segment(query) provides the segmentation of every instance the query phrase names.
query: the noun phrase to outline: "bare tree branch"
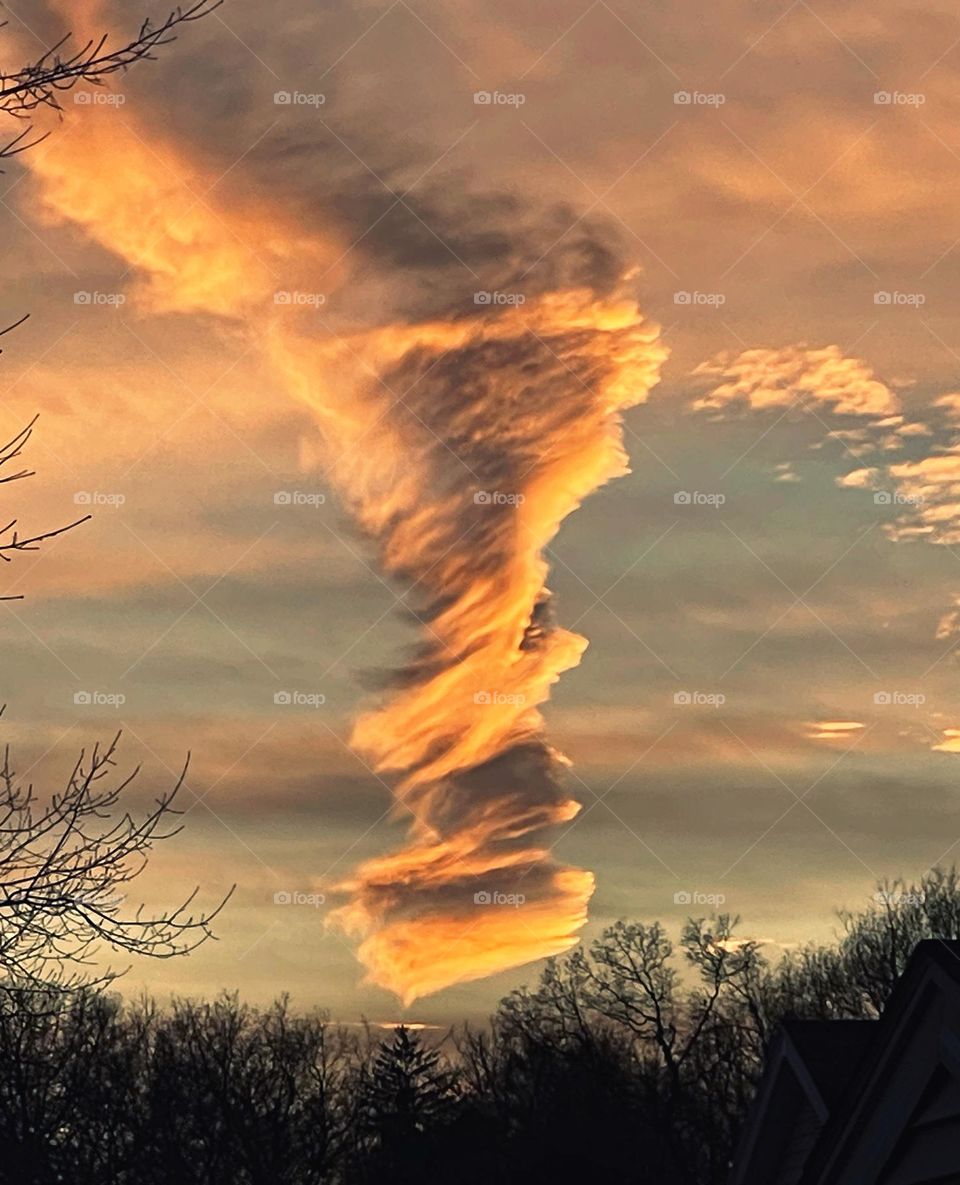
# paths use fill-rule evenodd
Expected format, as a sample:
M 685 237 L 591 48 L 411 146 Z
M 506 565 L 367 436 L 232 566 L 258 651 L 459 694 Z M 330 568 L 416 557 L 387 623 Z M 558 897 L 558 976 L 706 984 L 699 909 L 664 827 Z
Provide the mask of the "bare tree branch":
M 14 517 L 0 528 L 0 561 L 11 563 L 14 553 L 38 550 L 41 543 L 57 537 L 88 520 L 93 516 L 88 514 L 63 527 L 23 537 L 17 529 L 18 518 Z M 13 437 L 0 446 L 0 485 L 33 476 L 33 470 L 23 469 L 7 473 L 3 472 L 3 467 L 19 457 L 30 440 L 38 417 L 34 418 Z M 18 327 L 28 318 L 29 314 L 0 331 L 0 337 Z M 23 594 L 0 596 L 0 601 L 23 599 Z
M 188 953 L 214 935 L 210 927 L 234 889 L 212 911 L 195 911 L 196 888 L 179 905 L 156 914 L 146 913 L 143 904 L 131 911 L 127 905 L 125 887 L 141 874 L 156 843 L 180 833 L 179 811 L 173 804 L 185 781 L 188 761 L 173 787 L 162 794 L 138 821 L 121 806 L 122 795 L 139 775 L 139 767 L 111 785 L 119 734 L 105 747 L 81 753 L 64 789 L 40 806 L 32 785 L 19 785 L 7 747 L 0 768 L 0 992 L 63 991 L 111 982 L 119 973 L 109 970 L 91 979 L 88 972 L 102 943 L 115 952 L 165 959 Z
M 177 6 L 158 25 L 146 18 L 132 41 L 110 48 L 107 33 L 98 39 L 91 39 L 72 52 L 69 47 L 71 34 L 67 34 L 35 60 L 10 74 L 0 73 L 0 112 L 16 119 L 26 119 L 40 107 L 61 111 L 60 96 L 81 82 L 100 87 L 110 75 L 125 71 L 138 61 L 155 60 L 155 50 L 174 41 L 181 26 L 200 19 L 219 7 L 223 0 L 197 0 L 186 7 Z M 0 159 L 12 157 L 39 144 L 50 133 L 34 136 L 29 126 L 0 147 Z

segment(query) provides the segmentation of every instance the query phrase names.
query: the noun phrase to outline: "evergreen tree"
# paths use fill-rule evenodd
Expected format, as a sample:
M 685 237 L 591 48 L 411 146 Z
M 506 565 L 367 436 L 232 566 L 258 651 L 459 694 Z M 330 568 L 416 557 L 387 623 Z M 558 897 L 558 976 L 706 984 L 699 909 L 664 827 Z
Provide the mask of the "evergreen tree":
M 362 1087 L 362 1110 L 367 1133 L 371 1141 L 370 1173 L 371 1179 L 403 1182 L 422 1179 L 436 1145 L 434 1138 L 452 1114 L 456 1097 L 456 1076 L 449 1068 L 439 1049 L 428 1046 L 419 1035 L 404 1026 L 399 1026 L 389 1041 L 382 1042 L 376 1052 Z

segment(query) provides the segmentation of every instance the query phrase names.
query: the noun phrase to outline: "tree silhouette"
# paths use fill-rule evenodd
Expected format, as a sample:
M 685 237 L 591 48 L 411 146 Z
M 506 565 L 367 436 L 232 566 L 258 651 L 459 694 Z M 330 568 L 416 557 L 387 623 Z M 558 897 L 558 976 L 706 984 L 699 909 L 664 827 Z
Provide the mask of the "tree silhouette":
M 86 973 L 101 942 L 115 952 L 165 958 L 186 953 L 212 936 L 210 926 L 227 899 L 209 912 L 193 913 L 194 890 L 179 907 L 155 915 L 130 909 L 126 899 L 127 886 L 142 872 L 155 842 L 177 835 L 175 799 L 184 782 L 186 767 L 174 787 L 159 797 L 139 822 L 125 811 L 114 817 L 123 793 L 137 776 L 138 768 L 115 785 L 110 785 L 118 736 L 104 749 L 95 746 L 87 759 L 82 752 L 64 789 L 44 805 L 37 804 L 32 786 L 20 786 L 7 749 L 0 771 L 0 991 L 7 995 L 74 989 L 86 981 Z M 93 981 L 103 986 L 117 975 L 107 970 Z
M 176 1001 L 163 1009 L 147 1001 L 132 1004 L 100 991 L 31 991 L 21 1001 L 0 993 L 0 1185 L 375 1185 L 583 1185 L 584 1179 L 635 1185 L 724 1185 L 737 1134 L 763 1063 L 760 1037 L 785 1017 L 871 1016 L 883 1004 L 891 966 L 921 937 L 960 937 L 960 880 L 953 870 L 928 873 L 918 885 L 887 884 L 867 909 L 846 915 L 841 938 L 766 962 L 753 944 L 736 938 L 732 918 L 690 919 L 668 952 L 662 930 L 649 922 L 613 926 L 586 950 L 548 963 L 538 983 L 507 996 L 484 1029 L 460 1033 L 452 1060 L 429 1037 L 401 1028 L 379 1042 L 329 1025 L 321 1014 L 295 1015 L 284 1000 L 261 1010 L 224 995 L 210 1002 Z M 662 1040 L 666 1039 L 677 1073 L 669 1071 Z
M 395 1029 L 391 1040 L 379 1044 L 361 1087 L 361 1121 L 366 1132 L 372 1139 L 372 1153 L 369 1168 L 371 1179 L 404 1182 L 424 1179 L 434 1137 L 451 1115 L 456 1096 L 456 1077 L 445 1062 L 439 1049 L 429 1047 L 417 1033 L 402 1025 Z

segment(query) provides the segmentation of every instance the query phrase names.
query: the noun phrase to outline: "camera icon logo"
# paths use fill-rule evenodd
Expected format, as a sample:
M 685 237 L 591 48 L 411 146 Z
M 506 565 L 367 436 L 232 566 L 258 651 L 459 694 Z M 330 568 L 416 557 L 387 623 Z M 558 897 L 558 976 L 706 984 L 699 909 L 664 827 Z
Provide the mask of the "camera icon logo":
M 74 692 L 73 701 L 75 705 L 90 705 L 92 702 L 92 693 L 85 691 Z
M 279 491 L 274 494 L 273 500 L 275 505 L 290 505 L 292 502 L 292 496 L 290 492 L 284 491 Z
M 480 905 L 486 905 L 491 904 L 492 900 L 490 892 L 486 891 L 477 891 L 473 897 L 474 903 Z
M 686 691 L 679 691 L 674 693 L 673 700 L 674 704 L 680 706 L 690 705 L 692 702 L 692 696 L 690 692 Z
M 892 496 L 890 492 L 886 491 L 876 491 L 873 496 L 874 503 L 877 505 L 890 505 L 892 501 Z
M 74 494 L 73 500 L 76 505 L 90 505 L 92 501 L 92 496 L 90 492 L 86 491 L 79 491 Z
M 273 898 L 274 904 L 279 905 L 289 905 L 292 901 L 292 894 L 287 891 L 279 891 L 274 893 Z
M 679 891 L 673 894 L 674 903 L 680 905 L 688 905 L 692 903 L 692 894 L 688 891 Z
M 492 103 L 492 93 L 487 91 L 478 91 L 473 93 L 473 102 L 478 105 L 488 105 Z
M 73 300 L 76 305 L 89 305 L 92 301 L 92 297 L 90 292 L 86 291 L 79 291 L 74 293 Z
M 276 105 L 288 105 L 292 103 L 292 96 L 291 92 L 285 91 L 279 91 L 274 93 L 273 100 Z
M 474 694 L 473 702 L 478 705 L 486 705 L 492 703 L 492 698 L 490 692 L 486 691 L 481 691 Z
M 274 303 L 277 305 L 290 305 L 292 302 L 292 296 L 290 292 L 281 290 L 274 293 Z
M 888 291 L 877 291 L 874 295 L 874 305 L 888 305 L 892 303 L 892 294 Z
M 692 96 L 691 92 L 685 91 L 679 91 L 674 93 L 673 100 L 676 105 L 689 105 L 692 101 Z
M 887 105 L 892 103 L 892 93 L 885 91 L 879 91 L 874 93 L 873 100 L 875 104 L 882 105 Z
M 875 705 L 890 705 L 892 701 L 892 697 L 890 692 L 881 691 L 874 693 L 873 701 Z
M 486 491 L 477 491 L 474 495 L 473 502 L 478 505 L 486 505 L 492 503 L 492 495 Z
M 492 294 L 488 291 L 479 291 L 474 293 L 474 303 L 477 305 L 488 305 L 492 303 Z
M 690 505 L 692 500 L 691 494 L 686 491 L 679 491 L 674 494 L 673 502 L 677 505 Z
M 688 291 L 679 291 L 674 293 L 673 301 L 675 305 L 687 305 L 692 303 L 692 294 Z
M 292 702 L 292 694 L 288 691 L 279 691 L 274 693 L 273 700 L 275 705 L 290 705 Z

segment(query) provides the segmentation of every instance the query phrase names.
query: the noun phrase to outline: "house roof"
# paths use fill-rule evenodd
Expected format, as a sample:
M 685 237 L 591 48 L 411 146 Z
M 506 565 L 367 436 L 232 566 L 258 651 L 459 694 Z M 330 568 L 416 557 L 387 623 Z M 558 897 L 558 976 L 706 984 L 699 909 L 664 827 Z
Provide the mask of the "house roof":
M 781 1027 L 788 1035 L 816 1090 L 828 1111 L 832 1111 L 841 1097 L 869 1047 L 875 1030 L 875 1022 L 866 1020 L 788 1020 Z
M 829 1116 L 807 1161 L 801 1181 L 803 1185 L 821 1185 L 845 1144 L 856 1138 L 865 1118 L 876 1108 L 878 1096 L 883 1089 L 884 1068 L 905 1047 L 911 1033 L 929 1011 L 933 994 L 947 990 L 960 994 L 960 940 L 927 939 L 917 943 L 903 973 L 895 985 L 878 1021 L 873 1024 L 869 1046 Z
M 820 1021 L 788 1020 L 779 1027 L 769 1045 L 764 1074 L 745 1123 L 730 1185 L 754 1185 L 756 1181 L 782 1179 L 785 1161 L 796 1162 L 793 1169 L 786 1170 L 787 1179 L 797 1180 L 817 1132 L 827 1120 L 868 1049 L 876 1021 L 851 1020 Z
M 789 1180 L 805 1185 L 822 1185 L 830 1181 L 844 1151 L 861 1138 L 886 1088 L 885 1069 L 902 1051 L 929 1012 L 934 995 L 947 992 L 960 1002 L 960 940 L 924 940 L 917 944 L 879 1020 L 785 1021 L 770 1042 L 763 1078 L 747 1118 L 731 1178 L 731 1185 L 749 1185 L 768 1180 Z M 907 1123 L 910 1115 L 899 1115 L 900 1122 Z

